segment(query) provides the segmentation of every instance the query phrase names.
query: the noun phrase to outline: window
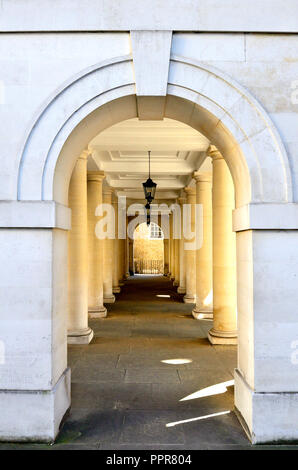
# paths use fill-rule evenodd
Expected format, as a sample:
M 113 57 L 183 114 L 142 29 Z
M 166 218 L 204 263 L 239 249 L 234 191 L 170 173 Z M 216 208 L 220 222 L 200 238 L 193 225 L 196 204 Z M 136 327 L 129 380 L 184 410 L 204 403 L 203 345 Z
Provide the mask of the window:
M 149 238 L 152 239 L 162 239 L 163 237 L 163 233 L 161 229 L 162 228 L 157 225 L 158 224 L 152 223 L 150 225 L 150 233 Z

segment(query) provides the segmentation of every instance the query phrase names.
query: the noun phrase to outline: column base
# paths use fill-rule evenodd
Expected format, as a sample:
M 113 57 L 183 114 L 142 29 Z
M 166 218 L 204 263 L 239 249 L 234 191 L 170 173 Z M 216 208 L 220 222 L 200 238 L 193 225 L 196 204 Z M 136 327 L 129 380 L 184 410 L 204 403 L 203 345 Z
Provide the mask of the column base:
M 121 292 L 121 288 L 119 286 L 115 286 L 115 288 L 114 286 L 112 290 L 113 292 L 114 293 L 120 293 Z
M 68 368 L 64 372 L 54 387 L 50 390 L 16 390 L 12 391 L 8 390 L 0 390 L 0 414 L 1 418 L 0 435 L 0 441 L 35 442 L 40 442 L 53 443 L 59 431 L 60 424 L 65 414 L 70 407 L 71 400 L 70 395 L 70 369 Z
M 102 318 L 106 318 L 107 316 L 107 309 L 103 306 L 99 307 L 89 307 L 88 312 L 89 318 L 94 319 Z
M 109 295 L 111 296 L 104 296 L 103 301 L 103 303 L 108 303 L 110 304 L 115 302 L 115 296 L 113 295 Z
M 225 332 L 226 331 L 215 330 L 213 327 L 208 333 L 208 338 L 211 344 L 224 345 L 236 345 L 238 344 L 237 335 L 237 331 Z
M 67 343 L 70 344 L 89 344 L 93 338 L 94 334 L 93 330 L 91 328 L 87 328 L 83 330 L 69 330 L 67 336 Z
M 181 294 L 185 294 L 186 292 L 186 288 L 184 287 L 180 287 L 180 285 L 177 289 L 177 293 Z
M 213 311 L 211 310 L 205 310 L 198 308 L 195 307 L 195 309 L 193 309 L 192 314 L 193 317 L 198 320 L 209 319 L 213 319 Z
M 185 294 L 187 295 L 184 295 L 183 300 L 184 303 L 190 303 L 194 304 L 196 303 L 196 299 L 195 296 L 189 294 Z
M 254 391 L 245 380 L 240 371 L 236 368 L 235 373 L 235 411 L 238 418 L 252 444 L 262 444 L 291 443 L 298 440 L 298 429 L 297 425 L 298 419 L 298 392 L 290 393 L 282 392 L 260 393 Z

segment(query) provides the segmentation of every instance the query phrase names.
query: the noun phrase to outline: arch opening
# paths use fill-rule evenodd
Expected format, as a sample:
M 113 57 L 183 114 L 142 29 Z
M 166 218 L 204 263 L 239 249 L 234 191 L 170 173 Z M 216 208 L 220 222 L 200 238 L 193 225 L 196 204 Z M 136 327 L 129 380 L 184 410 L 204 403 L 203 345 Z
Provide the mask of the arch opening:
M 133 250 L 133 272 L 136 274 L 164 274 L 164 236 L 161 227 L 152 221 L 149 226 L 145 223 L 139 224 L 134 231 Z

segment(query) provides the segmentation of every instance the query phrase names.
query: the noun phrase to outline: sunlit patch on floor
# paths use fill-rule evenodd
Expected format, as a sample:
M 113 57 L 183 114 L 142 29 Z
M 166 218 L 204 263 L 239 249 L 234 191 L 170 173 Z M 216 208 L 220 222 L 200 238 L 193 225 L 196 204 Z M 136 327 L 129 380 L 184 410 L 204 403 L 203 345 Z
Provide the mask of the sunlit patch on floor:
M 234 384 L 234 379 L 232 379 L 232 380 L 216 384 L 202 389 L 181 399 L 180 401 L 185 401 L 209 396 L 214 395 L 216 395 L 224 393 L 227 391 L 227 387 L 235 385 Z
M 157 294 L 156 296 L 160 298 L 170 298 L 171 296 L 167 294 Z
M 192 361 L 191 359 L 181 358 L 176 358 L 178 359 L 173 359 L 161 360 L 162 363 L 170 364 L 175 365 L 177 365 L 191 363 Z
M 214 417 L 223 415 L 228 414 L 232 411 L 228 410 L 226 411 L 220 412 L 208 415 L 198 417 L 184 420 L 168 423 L 167 422 L 166 427 L 172 427 L 181 424 L 185 424 L 191 422 L 202 420 Z

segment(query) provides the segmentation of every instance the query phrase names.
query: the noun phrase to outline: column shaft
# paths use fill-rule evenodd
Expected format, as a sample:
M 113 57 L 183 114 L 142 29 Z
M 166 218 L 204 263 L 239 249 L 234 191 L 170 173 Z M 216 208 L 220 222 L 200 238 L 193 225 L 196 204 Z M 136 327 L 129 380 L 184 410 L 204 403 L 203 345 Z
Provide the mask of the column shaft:
M 164 238 L 164 276 L 168 276 L 169 272 L 169 239 Z
M 185 303 L 196 303 L 196 250 L 193 248 L 190 249 L 189 244 L 193 244 L 195 241 L 195 235 L 194 235 L 192 239 L 185 241 L 184 245 L 185 249 L 186 271 L 186 293 L 183 299 Z M 191 216 L 189 221 L 190 225 L 190 229 L 193 234 L 195 234 L 195 213 L 196 196 L 196 192 L 194 188 L 184 188 L 187 195 L 187 204 L 189 204 L 191 209 Z
M 89 316 L 92 318 L 99 318 L 106 317 L 107 311 L 103 304 L 103 279 L 104 257 L 104 240 L 99 238 L 96 234 L 96 225 L 99 220 L 99 218 L 95 215 L 97 207 L 101 205 L 103 201 L 102 194 L 102 182 L 104 178 L 104 173 L 99 171 L 88 172 L 88 237 L 89 259 Z
M 180 241 L 179 239 L 175 239 L 174 241 L 175 245 L 175 279 L 173 283 L 174 286 L 179 286 L 180 270 Z
M 213 268 L 212 263 L 212 175 L 195 172 L 193 177 L 196 181 L 196 203 L 202 208 L 202 224 L 199 228 L 202 232 L 202 246 L 198 247 L 196 254 L 196 306 L 192 313 L 195 319 L 209 318 L 213 318 L 213 304 L 212 281 L 212 272 Z
M 72 227 L 69 233 L 69 272 L 68 276 L 69 282 L 69 303 L 68 326 L 68 343 L 73 344 L 88 344 L 91 340 L 93 336 L 93 332 L 88 326 L 88 247 L 87 242 L 88 238 L 87 219 L 87 154 L 85 151 L 78 159 L 74 168 L 70 182 L 69 191 L 69 205 L 72 211 Z
M 128 225 L 128 217 L 126 214 L 126 230 L 125 249 L 125 275 L 124 273 L 125 279 L 129 278 L 130 274 L 130 241 L 127 233 Z
M 211 154 L 213 161 L 213 187 L 212 191 L 213 211 L 213 310 L 214 314 L 213 327 L 208 333 L 208 337 L 211 343 L 216 344 L 237 344 L 237 332 L 236 303 L 237 299 L 236 290 L 236 239 L 235 234 L 232 230 L 232 211 L 234 208 L 234 186 L 230 172 L 224 159 L 218 151 L 213 151 Z
M 184 241 L 182 226 L 183 216 L 183 206 L 186 202 L 186 198 L 185 197 L 181 197 L 180 199 L 179 197 L 179 202 L 181 210 L 181 237 L 179 241 L 179 248 L 178 246 L 179 252 L 179 286 L 177 290 L 178 294 L 185 294 L 186 292 L 186 281 L 185 276 L 186 278 L 185 267 L 186 269 L 185 262 Z
M 120 293 L 121 289 L 119 285 L 119 250 L 118 229 L 118 200 L 116 195 L 114 194 L 113 200 L 113 204 L 115 216 L 115 237 L 113 245 L 114 254 L 113 265 L 113 293 Z
M 113 294 L 113 277 L 114 255 L 114 239 L 106 238 L 104 241 L 104 254 L 103 277 L 103 299 L 104 303 L 115 303 L 115 297 Z M 112 207 L 112 198 L 113 190 L 110 188 L 106 188 L 103 193 L 103 199 L 104 203 Z M 108 222 L 109 224 L 113 224 L 113 221 L 109 218 L 113 216 L 113 211 L 107 212 Z
M 172 212 L 169 216 L 169 236 L 170 236 L 169 240 L 170 268 L 170 279 L 173 280 L 174 278 L 174 249 L 173 230 L 173 216 Z

